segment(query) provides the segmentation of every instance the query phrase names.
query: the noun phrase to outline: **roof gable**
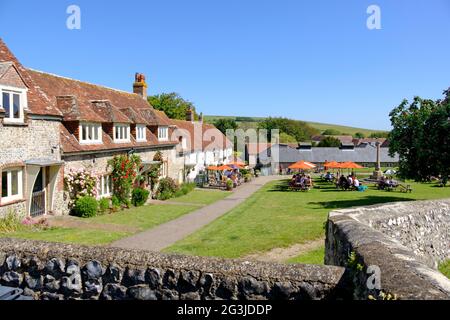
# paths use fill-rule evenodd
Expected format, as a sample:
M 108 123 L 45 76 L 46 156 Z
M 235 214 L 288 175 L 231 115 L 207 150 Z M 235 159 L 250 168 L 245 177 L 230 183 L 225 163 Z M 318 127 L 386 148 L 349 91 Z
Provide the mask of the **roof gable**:
M 27 83 L 25 81 L 18 70 L 12 62 L 0 62 L 0 84 L 4 85 L 23 89 L 27 89 L 28 87 Z
M 61 112 L 56 108 L 56 101 L 51 101 L 46 95 L 32 79 L 29 74 L 27 70 L 22 66 L 18 60 L 9 49 L 0 37 L 0 62 L 6 62 L 13 63 L 14 66 L 23 80 L 23 82 L 27 84 L 29 89 L 27 94 L 28 106 L 28 112 L 33 114 L 44 115 L 52 115 L 61 116 Z

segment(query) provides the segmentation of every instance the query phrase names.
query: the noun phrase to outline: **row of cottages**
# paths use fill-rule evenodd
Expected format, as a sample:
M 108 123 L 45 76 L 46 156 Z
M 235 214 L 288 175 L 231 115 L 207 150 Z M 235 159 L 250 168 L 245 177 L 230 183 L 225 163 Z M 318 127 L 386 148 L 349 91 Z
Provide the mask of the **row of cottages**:
M 170 177 L 180 182 L 193 178 L 191 171 L 186 169 L 191 159 L 191 138 L 178 122 L 170 119 L 162 112 L 154 109 L 147 101 L 147 86 L 144 75 L 137 74 L 133 86 L 133 93 L 129 93 L 33 70 L 24 68 L 0 38 L 0 171 L 1 177 L 0 216 L 13 212 L 34 216 L 49 214 L 59 215 L 68 213 L 68 202 L 67 195 L 64 191 L 64 174 L 72 170 L 84 169 L 94 173 L 98 178 L 98 197 L 110 197 L 112 192 L 112 183 L 107 162 L 118 154 L 138 154 L 143 160 L 143 174 L 155 163 L 154 158 L 157 152 L 162 153 L 161 176 Z M 202 148 L 196 149 L 201 154 L 208 154 L 210 147 L 224 155 L 231 155 L 226 145 L 214 143 L 226 139 L 220 131 L 203 125 L 199 137 Z M 202 167 L 209 164 L 204 155 L 201 161 Z M 194 121 L 186 121 L 186 126 L 195 126 Z M 225 163 L 227 160 L 225 156 L 220 162 Z
M 199 173 L 203 173 L 208 166 L 216 166 L 222 164 L 227 164 L 232 159 L 233 151 L 233 145 L 229 139 L 224 135 L 213 125 L 203 123 L 203 118 L 201 114 L 198 121 L 194 121 L 194 115 L 192 111 L 188 109 L 186 116 L 186 120 L 172 120 L 178 129 L 178 133 L 183 133 L 180 138 L 181 148 L 183 157 L 183 166 L 185 170 L 187 182 L 193 182 Z

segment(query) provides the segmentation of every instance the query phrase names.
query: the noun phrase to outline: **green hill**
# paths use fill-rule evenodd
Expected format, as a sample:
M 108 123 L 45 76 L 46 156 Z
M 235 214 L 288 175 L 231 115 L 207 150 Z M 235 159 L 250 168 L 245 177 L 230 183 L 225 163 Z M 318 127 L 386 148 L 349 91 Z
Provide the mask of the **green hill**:
M 385 132 L 382 130 L 369 129 L 352 127 L 347 126 L 315 122 L 303 121 L 312 127 L 317 129 L 322 132 L 328 129 L 338 130 L 342 134 L 346 134 L 353 135 L 358 132 L 360 132 L 367 136 L 373 133 L 378 132 Z M 246 117 L 226 116 L 222 116 L 210 115 L 204 117 L 204 120 L 209 123 L 213 123 L 215 121 L 219 119 L 234 119 L 238 123 L 240 128 L 245 130 L 251 128 L 258 128 L 258 123 L 266 119 L 263 117 Z

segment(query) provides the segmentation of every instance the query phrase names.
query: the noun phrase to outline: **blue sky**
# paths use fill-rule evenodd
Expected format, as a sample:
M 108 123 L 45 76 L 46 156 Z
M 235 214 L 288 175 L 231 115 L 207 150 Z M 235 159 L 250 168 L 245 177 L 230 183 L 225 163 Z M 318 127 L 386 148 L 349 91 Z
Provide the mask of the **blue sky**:
M 441 98 L 443 90 L 450 86 L 450 0 L 345 0 L 291 0 L 189 0 L 132 1 L 126 2 L 100 0 L 24 1 L 0 0 L 0 35 L 24 65 L 36 69 L 124 90 L 130 91 L 135 72 L 146 73 L 150 94 L 175 91 L 196 104 L 198 110 L 206 114 L 217 114 L 247 116 L 277 116 L 387 130 L 390 126 L 388 112 L 404 99 L 418 95 L 429 98 Z M 367 6 L 375 4 L 381 8 L 382 30 L 370 30 L 366 28 Z M 66 9 L 73 3 L 81 8 L 81 30 L 66 29 Z

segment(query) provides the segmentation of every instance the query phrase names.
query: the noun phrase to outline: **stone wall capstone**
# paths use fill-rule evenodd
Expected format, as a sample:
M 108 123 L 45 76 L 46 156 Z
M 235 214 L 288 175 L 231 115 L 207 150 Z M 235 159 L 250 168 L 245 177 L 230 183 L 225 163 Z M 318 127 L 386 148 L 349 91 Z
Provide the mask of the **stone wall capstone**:
M 289 265 L 171 255 L 143 251 L 125 250 L 107 247 L 91 247 L 9 239 L 0 239 L 0 283 L 7 286 L 23 288 L 26 295 L 43 300 L 86 299 L 123 300 L 127 299 L 148 300 L 193 300 L 230 299 L 235 300 L 298 299 L 303 300 L 345 298 L 345 286 L 342 282 L 344 269 L 339 267 L 306 265 Z
M 437 262 L 450 258 L 449 230 L 450 200 L 406 202 L 340 210 L 330 212 L 327 225 L 325 264 L 346 267 L 347 282 L 352 284 L 353 299 L 381 298 L 381 293 L 395 295 L 397 299 L 450 299 L 450 280 L 436 270 Z M 380 279 L 379 287 L 373 285 L 374 275 Z M 375 270 L 379 270 L 379 274 L 375 275 Z

